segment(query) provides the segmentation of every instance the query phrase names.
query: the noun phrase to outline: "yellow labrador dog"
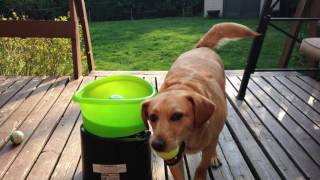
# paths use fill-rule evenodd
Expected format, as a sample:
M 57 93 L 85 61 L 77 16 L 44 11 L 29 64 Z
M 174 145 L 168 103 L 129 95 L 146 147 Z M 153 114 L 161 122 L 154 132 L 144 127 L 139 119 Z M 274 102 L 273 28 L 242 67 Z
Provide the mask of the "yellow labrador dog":
M 222 61 L 218 54 L 211 49 L 216 47 L 220 40 L 224 38 L 240 38 L 257 36 L 258 34 L 247 27 L 236 23 L 221 23 L 213 26 L 202 38 L 197 44 L 195 48 L 180 55 L 168 72 L 158 95 L 151 99 L 144 102 L 142 106 L 142 117 L 146 124 L 149 122 L 153 130 L 153 134 L 150 140 L 151 147 L 159 152 L 168 152 L 180 145 L 179 157 L 181 157 L 181 153 L 193 153 L 202 152 L 202 159 L 195 172 L 194 179 L 199 180 L 205 179 L 207 168 L 211 165 L 217 168 L 220 164 L 216 150 L 219 134 L 223 128 L 227 113 L 225 89 L 225 83 L 224 66 Z M 180 158 L 175 158 L 176 162 L 169 161 L 172 165 L 170 169 L 173 175 L 176 180 L 184 179 L 184 174 Z

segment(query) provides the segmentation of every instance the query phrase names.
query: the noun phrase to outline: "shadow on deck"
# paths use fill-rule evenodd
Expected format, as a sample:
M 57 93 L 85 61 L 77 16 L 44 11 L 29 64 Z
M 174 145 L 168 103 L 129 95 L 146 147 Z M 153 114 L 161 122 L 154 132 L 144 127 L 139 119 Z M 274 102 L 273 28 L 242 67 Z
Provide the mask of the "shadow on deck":
M 292 72 L 271 72 L 257 73 L 252 76 L 244 102 L 236 99 L 237 91 L 240 86 L 242 71 L 226 71 L 227 78 L 226 85 L 229 113 L 225 127 L 220 135 L 218 153 L 223 164 L 219 169 L 208 169 L 208 179 L 290 179 L 305 178 L 318 179 L 320 175 L 320 83 L 308 77 Z M 156 88 L 161 87 L 166 71 L 151 72 L 117 72 L 96 72 L 79 80 L 71 80 L 67 77 L 54 78 L 50 77 L 0 77 L 0 179 L 81 179 L 80 135 L 79 128 L 82 122 L 78 106 L 70 101 L 73 94 L 78 88 L 100 76 L 115 74 L 131 73 L 144 78 L 152 83 Z M 162 160 L 153 155 L 153 179 L 171 179 L 171 175 L 165 167 Z M 200 159 L 200 154 L 188 155 L 185 159 L 187 179 L 193 176 L 196 167 Z M 9 134 L 14 129 L 20 129 L 25 133 L 26 139 L 23 144 L 16 146 L 7 143 Z

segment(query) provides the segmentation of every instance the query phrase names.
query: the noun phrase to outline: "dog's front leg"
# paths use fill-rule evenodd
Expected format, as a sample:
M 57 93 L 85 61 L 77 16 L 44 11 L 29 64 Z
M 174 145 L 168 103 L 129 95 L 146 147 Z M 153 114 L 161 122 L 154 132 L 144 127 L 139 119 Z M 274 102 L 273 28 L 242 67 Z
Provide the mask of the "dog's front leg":
M 171 172 L 174 178 L 174 180 L 184 180 L 184 170 L 183 165 L 183 161 L 181 158 L 180 162 L 175 165 L 171 166 L 169 166 Z
M 211 163 L 211 157 L 212 157 L 214 153 L 214 148 L 213 150 L 212 146 L 207 146 L 202 152 L 202 158 L 200 163 L 197 168 L 195 173 L 194 180 L 205 180 L 206 178 L 206 174 L 207 170 Z

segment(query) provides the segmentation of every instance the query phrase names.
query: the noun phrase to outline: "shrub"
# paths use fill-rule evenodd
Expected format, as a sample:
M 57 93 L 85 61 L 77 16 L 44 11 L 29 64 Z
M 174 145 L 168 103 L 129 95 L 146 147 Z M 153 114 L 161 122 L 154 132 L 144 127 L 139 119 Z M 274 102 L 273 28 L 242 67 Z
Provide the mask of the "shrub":
M 152 0 L 154 1 L 146 0 L 89 0 L 91 1 L 86 1 L 87 5 L 88 16 L 90 20 L 95 21 L 113 20 L 128 19 L 156 18 L 160 17 L 177 16 L 183 16 L 202 15 L 203 7 L 203 0 Z
M 54 17 L 63 16 L 67 15 L 68 7 L 68 1 L 66 0 L 64 1 L 52 0 L 5 0 L 0 0 L 0 14 L 4 15 L 5 16 L 10 16 L 12 12 L 16 12 L 19 15 L 25 14 L 29 17 L 33 19 L 54 19 Z
M 49 75 L 53 76 L 64 75 L 73 75 L 73 70 L 72 55 L 71 40 L 63 38 L 0 38 L 0 75 Z M 14 12 L 11 18 L 7 18 L 1 17 L 2 20 L 12 19 L 19 20 L 25 20 L 26 17 L 19 18 Z M 68 18 L 64 17 L 60 17 L 55 19 L 57 21 L 64 21 Z
M 204 0 L 152 0 L 154 1 L 146 0 L 87 0 L 86 5 L 89 19 L 95 21 L 109 20 L 132 19 L 153 18 L 157 17 L 180 16 L 202 15 L 203 10 Z M 66 0 L 62 1 L 56 0 L 0 0 L 0 14 L 9 15 L 13 11 L 17 12 L 17 14 L 26 14 L 33 19 L 51 19 L 54 17 L 65 15 L 68 10 L 68 1 Z

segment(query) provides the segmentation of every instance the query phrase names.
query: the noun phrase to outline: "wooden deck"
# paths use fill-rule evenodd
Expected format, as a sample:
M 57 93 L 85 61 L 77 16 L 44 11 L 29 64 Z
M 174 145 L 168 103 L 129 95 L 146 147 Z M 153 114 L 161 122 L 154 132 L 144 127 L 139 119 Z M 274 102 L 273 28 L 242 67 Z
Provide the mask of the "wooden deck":
M 320 83 L 308 77 L 295 73 L 273 72 L 257 73 L 251 77 L 245 100 L 241 102 L 235 98 L 240 85 L 242 73 L 237 71 L 226 71 L 227 77 L 226 89 L 228 96 L 228 105 L 229 113 L 226 125 L 219 139 L 218 153 L 223 164 L 219 169 L 208 169 L 208 179 L 296 179 L 320 179 Z M 71 101 L 72 94 L 80 87 L 100 76 L 126 72 L 97 72 L 78 80 L 71 80 L 67 77 L 54 78 L 50 77 L 0 77 L 0 179 L 10 179 L 14 180 L 25 179 L 81 179 L 80 135 L 79 128 L 82 121 L 78 106 Z M 162 160 L 153 155 L 153 177 L 160 180 L 171 178 Z M 149 81 L 156 87 L 160 87 L 166 72 L 130 72 Z M 192 179 L 195 169 L 200 158 L 200 154 L 185 157 L 187 179 Z M 24 143 L 14 147 L 8 140 L 8 136 L 13 129 L 20 129 L 26 134 Z

